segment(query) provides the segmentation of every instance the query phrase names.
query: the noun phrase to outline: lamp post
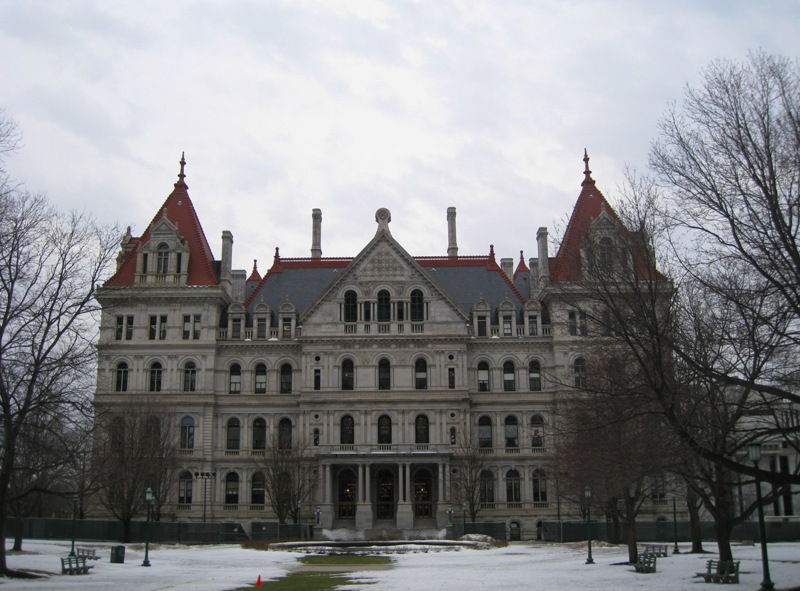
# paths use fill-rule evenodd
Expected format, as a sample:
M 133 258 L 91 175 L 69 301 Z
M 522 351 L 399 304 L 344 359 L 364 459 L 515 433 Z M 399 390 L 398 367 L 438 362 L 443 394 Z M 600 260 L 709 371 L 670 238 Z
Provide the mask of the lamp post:
M 72 499 L 73 503 L 72 512 L 72 537 L 71 550 L 68 556 L 74 557 L 75 555 L 76 521 L 77 509 L 78 495 L 74 494 Z
M 772 591 L 774 588 L 774 584 L 770 579 L 765 525 L 760 484 L 760 479 L 756 473 L 755 479 L 757 502 L 758 508 L 759 532 L 761 547 L 763 578 L 760 589 L 760 591 Z M 748 445 L 748 457 L 753 463 L 756 470 L 758 470 L 761 454 L 761 446 L 760 442 L 753 442 Z
M 591 534 L 590 526 L 591 514 L 590 512 L 591 498 L 592 495 L 590 486 L 586 484 L 585 491 L 585 496 L 587 503 L 587 517 L 586 521 L 587 539 L 587 547 L 588 555 L 585 564 L 594 564 L 594 561 L 592 557 Z
M 214 479 L 216 474 L 215 472 L 195 472 L 195 477 L 203 481 L 203 523 L 207 522 L 206 521 L 206 507 L 207 491 L 206 487 L 207 483 L 210 479 Z
M 321 510 L 320 506 L 316 506 L 314 511 L 315 513 L 315 524 L 320 526 L 320 522 Z
M 149 547 L 152 531 L 152 507 L 155 498 L 153 494 L 152 489 L 148 487 L 145 493 L 145 498 L 147 509 L 147 527 L 145 549 L 145 556 L 141 566 L 147 567 L 151 566 L 149 559 Z
M 674 537 L 674 545 L 673 554 L 681 554 L 678 546 L 678 538 L 677 519 L 676 502 L 676 498 L 674 495 L 672 500 L 673 508 L 673 515 Z
M 452 519 L 453 509 L 452 505 L 448 505 L 447 509 L 448 521 L 448 525 L 451 526 L 453 525 Z
M 466 526 L 466 518 L 467 506 L 467 502 L 465 501 L 466 502 L 462 502 L 462 535 L 466 534 L 465 528 Z

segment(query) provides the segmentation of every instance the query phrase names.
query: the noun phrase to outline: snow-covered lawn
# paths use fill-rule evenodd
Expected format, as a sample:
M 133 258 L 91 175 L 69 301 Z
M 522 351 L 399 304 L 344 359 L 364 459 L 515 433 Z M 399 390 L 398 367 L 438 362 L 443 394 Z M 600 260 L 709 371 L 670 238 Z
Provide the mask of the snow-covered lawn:
M 564 545 L 518 542 L 505 547 L 486 550 L 468 549 L 391 554 L 395 565 L 389 570 L 352 572 L 354 580 L 372 584 L 348 588 L 373 591 L 426 590 L 529 590 L 544 591 L 569 589 L 615 591 L 623 589 L 646 589 L 650 591 L 713 591 L 717 586 L 704 583 L 693 574 L 705 570 L 706 561 L 716 554 L 697 555 L 683 554 L 658 559 L 656 574 L 638 574 L 624 562 L 627 555 L 625 547 L 593 547 L 594 565 L 585 565 L 586 545 Z M 11 568 L 32 570 L 51 574 L 47 578 L 36 580 L 0 580 L 0 591 L 20 590 L 203 591 L 222 591 L 254 585 L 260 574 L 262 582 L 280 577 L 299 566 L 296 558 L 304 554 L 293 552 L 245 550 L 235 545 L 199 546 L 150 546 L 151 568 L 140 567 L 145 552 L 141 545 L 127 545 L 124 564 L 110 564 L 109 559 L 111 544 L 78 544 L 96 547 L 103 559 L 89 562 L 95 565 L 89 575 L 61 575 L 59 558 L 68 554 L 71 545 L 67 542 L 30 540 L 24 543 L 22 554 L 10 554 L 8 561 Z M 780 591 L 800 585 L 800 543 L 776 543 L 769 546 L 772 579 Z M 736 589 L 757 590 L 762 578 L 759 546 L 734 546 L 734 557 L 741 562 L 741 583 Z M 715 551 L 714 544 L 706 544 L 706 550 Z

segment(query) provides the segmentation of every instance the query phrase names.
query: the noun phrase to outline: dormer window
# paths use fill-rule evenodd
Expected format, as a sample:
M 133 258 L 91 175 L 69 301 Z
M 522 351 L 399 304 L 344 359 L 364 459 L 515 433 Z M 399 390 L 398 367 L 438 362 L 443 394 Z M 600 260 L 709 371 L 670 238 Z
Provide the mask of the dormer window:
M 157 249 L 156 274 L 163 275 L 168 273 L 169 265 L 169 246 L 165 243 L 160 243 Z
M 600 239 L 598 246 L 598 262 L 601 269 L 610 269 L 612 266 L 612 260 L 613 246 L 611 238 L 607 237 L 604 237 Z

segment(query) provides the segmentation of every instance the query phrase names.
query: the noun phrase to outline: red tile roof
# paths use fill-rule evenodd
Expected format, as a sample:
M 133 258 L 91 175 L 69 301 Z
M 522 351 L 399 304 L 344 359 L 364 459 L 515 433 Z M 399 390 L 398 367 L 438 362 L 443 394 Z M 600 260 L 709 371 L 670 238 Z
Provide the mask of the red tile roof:
M 166 218 L 175 226 L 186 241 L 190 253 L 187 284 L 193 286 L 215 285 L 220 282 L 213 268 L 214 258 L 189 195 L 184 172 L 185 161 L 182 155 L 178 182 L 174 183 L 174 190 L 166 199 L 141 237 L 133 238 L 136 242 L 132 250 L 127 253 L 119 269 L 104 285 L 112 287 L 134 286 L 137 256 L 141 246 L 148 243 L 152 226 L 166 214 Z
M 528 272 L 529 274 L 530 270 L 524 260 L 523 250 L 520 250 L 520 260 L 514 272 L 514 278 L 516 278 L 519 273 Z

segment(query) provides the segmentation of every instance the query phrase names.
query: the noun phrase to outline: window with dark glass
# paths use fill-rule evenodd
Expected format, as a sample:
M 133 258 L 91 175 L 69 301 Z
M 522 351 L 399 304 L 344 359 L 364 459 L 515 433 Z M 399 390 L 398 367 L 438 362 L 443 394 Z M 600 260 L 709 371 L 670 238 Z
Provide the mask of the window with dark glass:
M 116 321 L 115 340 L 131 340 L 133 332 L 133 323 L 134 317 L 131 315 L 121 315 L 116 317 Z
M 161 364 L 158 362 L 153 362 L 150 367 L 150 376 L 149 391 L 154 392 L 160 392 L 162 389 L 162 373 L 163 369 Z
M 314 382 L 313 385 L 313 389 L 317 391 L 321 389 L 321 369 L 315 367 L 313 377 Z
M 255 370 L 254 393 L 266 393 L 267 389 L 267 369 L 265 364 L 260 363 L 255 366 Z
M 253 421 L 253 429 L 252 450 L 266 450 L 266 423 L 265 419 L 259 417 Z
M 194 447 L 195 425 L 193 417 L 186 416 L 181 420 L 180 431 L 180 448 L 187 450 L 195 448 Z
M 386 358 L 379 360 L 378 367 L 378 386 L 379 390 L 389 390 L 391 387 L 391 370 L 390 363 Z
M 541 391 L 542 387 L 541 372 L 541 367 L 539 361 L 534 360 L 529 363 L 529 391 Z
M 282 335 L 284 339 L 292 338 L 292 319 L 284 317 L 282 320 Z
M 538 332 L 538 326 L 537 328 L 538 321 L 538 317 L 534 315 L 530 315 L 528 318 L 528 325 L 529 333 L 528 331 L 529 336 L 537 336 Z
M 377 322 L 389 322 L 391 319 L 391 304 L 390 295 L 387 290 L 380 290 L 377 295 Z
M 292 381 L 293 373 L 292 366 L 288 364 L 281 365 L 280 374 L 280 393 L 292 393 Z
M 240 436 L 241 426 L 240 421 L 236 418 L 230 418 L 227 423 L 226 428 L 226 450 L 240 450 Z
M 150 315 L 149 320 L 150 319 L 148 336 L 149 340 L 163 340 L 166 338 L 167 324 L 167 315 Z
M 519 432 L 518 421 L 515 416 L 509 416 L 505 418 L 504 426 L 505 436 L 505 448 L 517 448 L 519 445 Z
M 428 385 L 428 372 L 427 363 L 425 359 L 420 358 L 415 361 L 415 389 L 427 389 Z
M 378 420 L 378 444 L 392 444 L 392 425 L 390 417 L 386 415 L 381 415 Z
M 586 385 L 586 361 L 582 358 L 576 358 L 573 364 L 573 368 L 574 386 L 577 388 L 584 388 Z
M 607 237 L 604 237 L 600 239 L 598 247 L 598 262 L 601 269 L 611 269 L 613 262 L 612 258 L 613 248 L 611 239 Z
M 347 359 L 342 362 L 342 390 L 354 390 L 354 365 L 352 360 Z
M 533 488 L 533 502 L 547 502 L 547 496 L 546 475 L 544 471 L 538 469 L 534 471 L 532 480 Z
M 128 387 L 128 381 L 129 369 L 127 363 L 122 362 L 117 365 L 116 372 L 116 376 L 115 391 L 119 392 L 123 392 L 127 391 Z
M 427 416 L 423 415 L 418 415 L 415 420 L 415 443 L 420 444 L 429 444 L 429 420 Z
M 191 505 L 192 501 L 192 473 L 185 471 L 180 474 L 178 492 L 178 504 L 185 505 Z
M 353 417 L 349 415 L 346 415 L 341 418 L 340 425 L 340 443 L 344 445 L 350 445 L 354 444 L 354 421 Z
M 487 362 L 479 362 L 477 369 L 478 392 L 488 392 L 490 388 L 489 387 L 489 366 Z
M 455 380 L 455 368 L 449 366 L 448 371 L 448 388 L 451 389 L 455 389 L 456 385 Z
M 266 480 L 264 474 L 261 472 L 257 472 L 252 476 L 251 485 L 251 504 L 256 505 L 265 505 L 265 489 Z
M 509 470 L 506 474 L 506 501 L 509 503 L 521 503 L 520 477 L 520 473 L 516 470 Z
M 241 318 L 231 318 L 231 339 L 241 339 L 242 322 Z
M 486 416 L 482 416 L 479 420 L 478 425 L 478 442 L 480 448 L 493 448 L 492 423 L 490 418 Z
M 577 335 L 577 315 L 576 311 L 568 311 L 568 333 L 573 336 Z
M 176 253 L 176 273 L 181 273 L 182 269 L 182 253 Z
M 241 368 L 239 364 L 234 364 L 230 367 L 229 374 L 229 393 L 240 393 L 242 380 Z
M 479 502 L 483 504 L 486 503 L 494 503 L 494 474 L 489 470 L 481 470 L 479 477 Z
M 477 318 L 478 326 L 478 336 L 487 336 L 487 320 L 485 316 L 480 316 Z
M 168 273 L 169 261 L 169 248 L 167 244 L 162 243 L 158 246 L 157 251 L 157 264 L 156 273 L 160 275 Z
M 196 391 L 197 385 L 197 369 L 195 363 L 190 361 L 185 364 L 184 369 L 184 377 L 183 390 L 187 392 L 192 392 Z
M 256 338 L 263 339 L 267 338 L 267 318 L 257 318 L 257 327 Z
M 232 472 L 227 474 L 225 484 L 225 504 L 230 505 L 237 505 L 239 498 L 239 479 L 238 474 Z
M 192 321 L 190 315 L 183 315 L 182 340 L 186 340 L 190 339 L 191 335 L 191 331 Z
M 503 336 L 512 336 L 512 317 L 509 315 L 504 315 L 502 319 L 503 325 Z
M 540 448 L 545 446 L 545 437 L 544 420 L 542 416 L 537 414 L 532 417 L 530 422 L 531 436 L 531 444 L 533 448 Z
M 358 304 L 356 291 L 348 290 L 344 296 L 344 322 L 353 323 L 358 321 Z
M 410 320 L 413 322 L 420 322 L 424 321 L 425 314 L 424 305 L 424 300 L 422 290 L 416 289 L 410 293 Z
M 516 391 L 515 368 L 513 362 L 508 361 L 503 364 L 503 387 L 504 391 Z

